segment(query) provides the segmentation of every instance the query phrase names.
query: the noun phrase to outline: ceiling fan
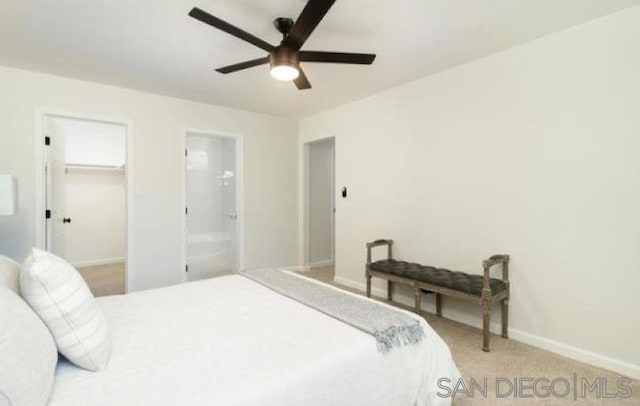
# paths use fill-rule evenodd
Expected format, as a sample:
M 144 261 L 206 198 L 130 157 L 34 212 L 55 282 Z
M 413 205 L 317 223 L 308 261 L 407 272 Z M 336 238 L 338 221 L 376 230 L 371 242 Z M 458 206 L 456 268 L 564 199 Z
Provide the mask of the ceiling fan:
M 299 90 L 310 89 L 311 85 L 301 67 L 299 62 L 317 62 L 371 65 L 377 55 L 372 54 L 314 51 L 300 50 L 308 38 L 332 6 L 335 0 L 309 0 L 296 22 L 289 18 L 280 17 L 275 19 L 273 23 L 278 31 L 284 36 L 279 45 L 275 46 L 196 7 L 189 12 L 189 16 L 245 41 L 269 53 L 268 56 L 231 65 L 216 69 L 220 73 L 227 74 L 252 67 L 269 63 L 271 76 L 282 81 L 293 81 Z

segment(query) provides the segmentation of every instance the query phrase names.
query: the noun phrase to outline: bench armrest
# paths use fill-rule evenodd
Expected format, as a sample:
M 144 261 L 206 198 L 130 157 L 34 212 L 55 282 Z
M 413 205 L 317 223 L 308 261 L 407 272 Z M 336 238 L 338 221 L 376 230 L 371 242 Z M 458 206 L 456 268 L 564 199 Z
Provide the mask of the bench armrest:
M 487 259 L 483 261 L 483 267 L 491 267 L 498 264 L 502 263 L 503 264 L 508 264 L 509 260 L 509 255 L 501 254 L 499 255 L 494 255 Z
M 377 246 L 386 245 L 391 245 L 393 244 L 393 240 L 387 239 L 379 239 L 374 241 L 366 243 L 367 248 L 372 248 Z
M 490 281 L 490 272 L 491 268 L 495 265 L 502 264 L 502 279 L 508 286 L 509 274 L 509 255 L 503 254 L 499 255 L 494 255 L 487 259 L 483 261 L 484 274 L 483 281 L 483 295 L 485 298 L 491 296 Z
M 387 245 L 388 249 L 387 250 L 387 259 L 392 259 L 392 251 L 393 239 L 379 239 L 374 241 L 366 243 L 367 251 L 367 265 L 371 263 L 372 256 L 371 253 L 373 248 L 379 246 Z

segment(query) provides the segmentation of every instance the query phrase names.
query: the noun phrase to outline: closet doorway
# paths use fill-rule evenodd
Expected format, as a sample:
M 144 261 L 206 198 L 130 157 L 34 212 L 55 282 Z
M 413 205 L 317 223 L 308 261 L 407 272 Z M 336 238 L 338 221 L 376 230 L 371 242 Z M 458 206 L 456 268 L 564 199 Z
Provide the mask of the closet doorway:
M 45 248 L 73 265 L 85 279 L 95 296 L 102 296 L 126 293 L 126 245 L 127 211 L 126 207 L 127 179 L 126 173 L 127 141 L 127 125 L 121 124 L 45 114 L 43 120 L 45 152 L 44 156 L 45 184 Z
M 316 277 L 327 282 L 333 282 L 335 271 L 334 267 L 335 251 L 335 138 L 332 137 L 315 141 L 305 144 L 305 183 L 306 251 L 309 269 Z
M 185 282 L 230 274 L 242 268 L 242 208 L 241 203 L 242 181 L 241 172 L 242 146 L 240 137 L 219 135 L 194 131 L 185 131 L 185 169 L 184 190 L 185 212 L 183 249 L 185 265 Z

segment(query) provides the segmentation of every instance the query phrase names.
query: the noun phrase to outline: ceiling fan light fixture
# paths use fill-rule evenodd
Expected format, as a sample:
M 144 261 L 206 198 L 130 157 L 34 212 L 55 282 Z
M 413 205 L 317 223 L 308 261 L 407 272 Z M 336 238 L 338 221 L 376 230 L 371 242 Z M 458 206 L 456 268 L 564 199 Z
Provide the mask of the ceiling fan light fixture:
M 299 77 L 299 70 L 297 67 L 290 65 L 282 64 L 280 65 L 276 65 L 271 67 L 270 73 L 273 78 L 280 81 L 291 81 Z
M 276 47 L 270 54 L 270 64 L 271 68 L 270 73 L 273 78 L 282 81 L 291 81 L 297 78 L 300 74 L 298 53 L 283 47 Z

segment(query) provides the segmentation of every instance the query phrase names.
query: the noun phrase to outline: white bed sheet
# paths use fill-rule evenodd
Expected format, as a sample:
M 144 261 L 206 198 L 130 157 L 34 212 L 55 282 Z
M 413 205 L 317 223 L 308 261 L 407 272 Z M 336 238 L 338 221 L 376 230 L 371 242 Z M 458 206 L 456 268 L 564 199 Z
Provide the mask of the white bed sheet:
M 354 328 L 240 276 L 233 275 L 159 289 L 97 299 L 109 322 L 112 350 L 108 368 L 99 372 L 89 372 L 62 361 L 57 369 L 49 406 L 134 405 L 222 405 L 308 406 L 319 405 L 381 406 L 446 405 L 452 400 L 437 397 L 437 380 L 442 377 L 457 379 L 459 374 L 446 345 L 422 318 L 426 338 L 418 345 L 396 348 L 387 353 L 378 353 L 375 338 Z

